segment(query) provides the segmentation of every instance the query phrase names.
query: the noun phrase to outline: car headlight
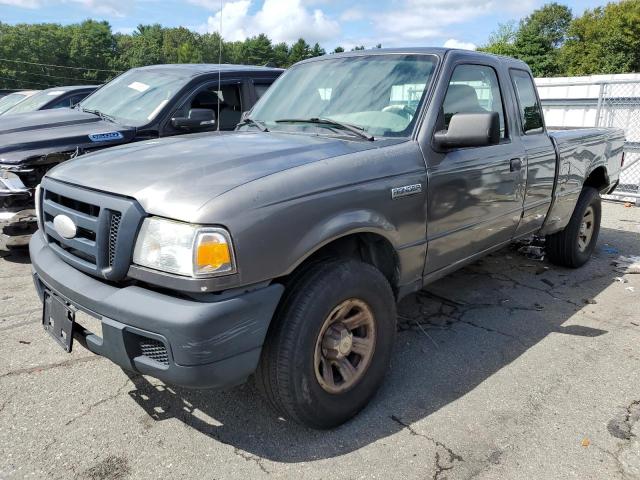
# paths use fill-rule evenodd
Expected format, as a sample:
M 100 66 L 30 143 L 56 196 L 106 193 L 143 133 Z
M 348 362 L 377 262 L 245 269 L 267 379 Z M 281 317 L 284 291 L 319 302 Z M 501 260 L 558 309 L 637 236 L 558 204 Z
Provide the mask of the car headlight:
M 133 262 L 138 265 L 179 275 L 195 277 L 210 277 L 234 273 L 236 269 L 232 243 L 229 233 L 221 228 L 205 227 L 154 217 L 150 217 L 145 219 L 138 235 L 134 251 Z

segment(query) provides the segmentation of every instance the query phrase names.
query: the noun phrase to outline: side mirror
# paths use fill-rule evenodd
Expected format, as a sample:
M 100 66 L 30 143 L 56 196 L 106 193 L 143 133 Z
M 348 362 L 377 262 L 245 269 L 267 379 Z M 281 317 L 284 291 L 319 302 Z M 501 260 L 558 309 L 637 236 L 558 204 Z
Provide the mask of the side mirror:
M 496 112 L 488 112 L 486 113 L 458 113 L 452 116 L 450 121 L 448 130 L 437 131 L 434 135 L 434 145 L 437 149 L 444 150 L 469 147 L 480 147 L 498 144 L 500 140 L 500 125 L 499 114 Z
M 172 125 L 176 128 L 191 130 L 207 128 L 214 126 L 216 122 L 214 110 L 208 109 L 196 109 L 190 109 L 187 117 L 176 117 L 171 120 Z

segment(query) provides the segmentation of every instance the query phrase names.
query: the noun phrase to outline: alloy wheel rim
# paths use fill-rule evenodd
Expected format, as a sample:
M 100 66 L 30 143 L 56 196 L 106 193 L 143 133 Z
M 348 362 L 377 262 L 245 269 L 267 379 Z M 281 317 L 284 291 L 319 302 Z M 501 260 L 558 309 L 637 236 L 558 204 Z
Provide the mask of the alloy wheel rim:
M 578 247 L 581 252 L 585 252 L 592 240 L 594 231 L 595 223 L 595 213 L 593 207 L 589 206 L 586 211 L 581 222 L 578 237 Z
M 370 308 L 364 301 L 353 298 L 342 302 L 332 310 L 325 320 L 316 341 L 314 360 L 314 368 L 317 380 L 321 387 L 329 393 L 336 394 L 343 393 L 355 386 L 363 377 L 371 362 L 375 348 L 376 332 L 374 315 Z

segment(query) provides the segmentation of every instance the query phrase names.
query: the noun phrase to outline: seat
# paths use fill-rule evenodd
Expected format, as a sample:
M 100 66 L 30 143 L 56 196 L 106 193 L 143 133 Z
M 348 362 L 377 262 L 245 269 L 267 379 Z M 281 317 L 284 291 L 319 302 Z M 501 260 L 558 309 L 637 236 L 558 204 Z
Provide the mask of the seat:
M 234 85 L 222 86 L 222 96 L 223 100 L 220 107 L 220 114 L 219 125 L 221 130 L 233 130 L 240 121 L 242 114 L 242 107 L 238 87 Z
M 448 89 L 444 104 L 445 119 L 448 126 L 450 118 L 457 113 L 487 113 L 487 110 L 482 107 L 479 102 L 476 91 L 474 88 L 468 85 L 460 84 L 451 84 Z
M 216 94 L 208 90 L 205 90 L 198 93 L 194 98 L 191 103 L 191 109 L 205 109 L 216 110 L 218 98 Z

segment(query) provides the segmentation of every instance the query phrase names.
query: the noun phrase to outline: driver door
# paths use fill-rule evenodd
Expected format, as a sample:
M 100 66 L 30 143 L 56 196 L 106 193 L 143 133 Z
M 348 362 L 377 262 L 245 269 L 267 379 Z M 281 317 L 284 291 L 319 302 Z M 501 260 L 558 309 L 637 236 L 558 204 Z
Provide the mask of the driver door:
M 458 113 L 474 113 L 497 112 L 500 118 L 501 136 L 499 144 L 480 147 L 459 148 L 441 152 L 433 149 L 426 155 L 428 162 L 427 170 L 428 178 L 427 232 L 428 248 L 425 267 L 425 276 L 464 261 L 495 246 L 510 241 L 514 234 L 522 214 L 525 169 L 524 150 L 517 136 L 512 136 L 512 117 L 504 99 L 512 94 L 508 83 L 499 81 L 498 65 L 457 62 L 452 68 L 452 73 L 441 101 L 439 113 L 433 131 L 446 130 L 451 117 Z

